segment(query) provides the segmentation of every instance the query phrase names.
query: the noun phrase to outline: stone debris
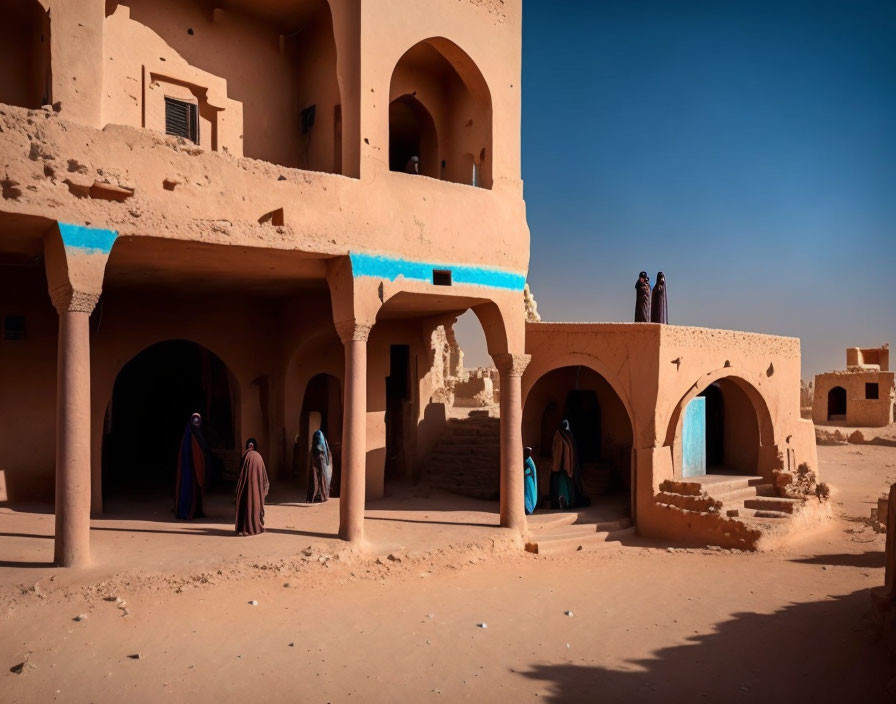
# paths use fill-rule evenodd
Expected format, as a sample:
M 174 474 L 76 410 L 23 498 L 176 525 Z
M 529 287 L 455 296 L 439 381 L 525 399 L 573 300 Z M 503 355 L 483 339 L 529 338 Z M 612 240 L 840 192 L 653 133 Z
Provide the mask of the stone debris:
M 485 629 L 489 626 L 486 625 L 488 624 L 484 622 L 483 623 L 479 623 L 478 626 L 479 627 L 483 629 Z
M 258 605 L 258 601 L 256 600 L 252 600 L 248 602 L 250 604 L 248 605 L 256 606 Z
M 143 655 L 140 653 L 135 653 L 133 654 L 129 654 L 127 657 L 130 659 L 134 659 L 136 660 L 143 659 Z
M 565 610 L 565 615 L 567 615 L 569 617 L 573 617 L 574 615 L 572 611 L 571 610 L 567 610 L 566 612 Z
M 73 618 L 74 621 L 79 622 L 86 620 L 89 617 L 85 614 L 80 614 Z

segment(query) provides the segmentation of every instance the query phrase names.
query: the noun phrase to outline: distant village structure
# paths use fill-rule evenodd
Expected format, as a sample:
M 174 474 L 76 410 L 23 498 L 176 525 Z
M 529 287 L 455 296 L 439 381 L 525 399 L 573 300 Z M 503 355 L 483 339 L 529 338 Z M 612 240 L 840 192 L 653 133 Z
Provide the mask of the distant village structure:
M 526 285 L 530 250 L 520 169 L 521 0 L 296 0 L 292 2 L 113 0 L 19 0 L 6 4 L 0 95 L 0 314 L 4 328 L 0 345 L 0 469 L 8 502 L 55 501 L 55 562 L 70 567 L 90 564 L 90 520 L 121 495 L 171 506 L 178 444 L 192 412 L 200 413 L 210 456 L 206 482 L 226 489 L 247 437 L 256 437 L 272 481 L 303 482 L 312 435 L 321 429 L 330 441 L 339 498 L 339 536 L 358 545 L 364 540 L 364 506 L 396 485 L 445 472 L 440 457 L 461 475 L 476 469 L 493 485 L 503 528 L 528 536 L 523 490 L 523 447 L 531 445 L 543 477 L 550 475 L 551 438 L 562 420 L 570 420 L 597 508 L 612 491 L 631 528 L 647 535 L 751 549 L 802 528 L 814 508 L 817 465 L 813 424 L 800 418 L 800 342 L 793 338 L 653 323 L 543 323 Z M 451 326 L 468 309 L 480 320 L 497 371 L 466 372 Z M 469 427 L 447 416 L 448 405 L 483 405 Z M 882 371 L 867 370 L 860 379 L 889 394 Z
M 816 424 L 867 427 L 882 427 L 894 422 L 894 408 L 896 404 L 896 372 L 889 370 L 890 345 L 886 344 L 876 348 L 846 348 L 846 369 L 816 375 L 814 384 L 813 407 L 813 419 Z

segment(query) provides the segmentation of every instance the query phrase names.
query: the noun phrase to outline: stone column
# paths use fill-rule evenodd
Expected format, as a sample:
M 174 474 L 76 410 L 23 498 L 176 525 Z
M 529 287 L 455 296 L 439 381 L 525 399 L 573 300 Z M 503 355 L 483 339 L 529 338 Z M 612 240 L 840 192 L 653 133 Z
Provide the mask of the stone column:
M 342 446 L 342 471 L 340 491 L 340 516 L 339 537 L 352 543 L 359 543 L 363 540 L 366 482 L 366 465 L 367 443 L 366 434 L 367 412 L 367 342 L 371 329 L 371 325 L 359 324 L 353 320 L 337 324 L 337 329 L 345 348 L 344 407 Z
M 514 530 L 522 534 L 526 531 L 526 521 L 524 499 L 523 449 L 521 428 L 522 418 L 521 377 L 531 358 L 529 354 L 493 354 L 500 377 L 500 525 Z
M 59 565 L 67 567 L 82 567 L 90 562 L 91 456 L 91 403 L 89 317 L 97 302 L 98 294 L 75 291 L 69 286 L 63 286 L 51 292 L 53 303 L 59 316 L 57 375 L 56 462 L 55 491 L 55 541 L 54 560 Z

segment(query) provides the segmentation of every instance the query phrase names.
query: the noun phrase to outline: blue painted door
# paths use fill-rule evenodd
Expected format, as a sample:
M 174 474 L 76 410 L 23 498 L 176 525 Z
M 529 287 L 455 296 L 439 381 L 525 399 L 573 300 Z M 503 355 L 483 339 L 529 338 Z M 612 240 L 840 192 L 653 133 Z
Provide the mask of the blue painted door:
M 706 474 L 706 410 L 704 397 L 694 397 L 685 408 L 682 435 L 682 477 L 688 477 L 702 476 Z

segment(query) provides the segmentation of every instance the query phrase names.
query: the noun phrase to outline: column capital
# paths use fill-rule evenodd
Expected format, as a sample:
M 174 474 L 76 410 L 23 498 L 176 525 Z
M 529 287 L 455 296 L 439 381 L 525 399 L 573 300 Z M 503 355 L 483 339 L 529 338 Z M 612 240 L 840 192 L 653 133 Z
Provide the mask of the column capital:
M 358 323 L 354 319 L 335 323 L 338 334 L 344 345 L 352 341 L 367 342 L 373 325 L 368 324 Z
M 500 353 L 492 355 L 496 366 L 501 376 L 518 377 L 522 376 L 531 359 L 531 355 L 527 354 L 520 354 Z
M 91 292 L 74 289 L 70 284 L 66 283 L 55 288 L 50 291 L 51 300 L 59 315 L 68 312 L 81 312 L 89 314 L 92 313 L 97 304 L 101 294 L 97 292 Z

